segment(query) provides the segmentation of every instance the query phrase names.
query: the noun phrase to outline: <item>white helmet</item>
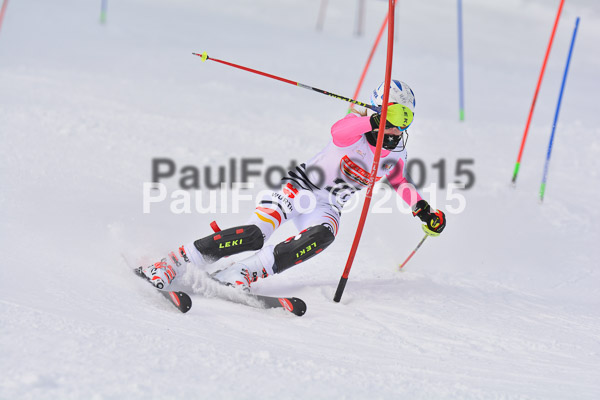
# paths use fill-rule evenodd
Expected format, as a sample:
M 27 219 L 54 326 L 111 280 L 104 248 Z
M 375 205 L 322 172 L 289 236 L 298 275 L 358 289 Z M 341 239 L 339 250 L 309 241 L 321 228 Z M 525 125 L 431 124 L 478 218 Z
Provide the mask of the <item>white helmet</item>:
M 410 87 L 404 82 L 397 80 L 392 80 L 390 86 L 389 103 L 395 103 L 403 105 L 409 108 L 414 114 L 415 104 L 415 98 L 414 93 Z M 370 99 L 373 106 L 382 106 L 384 91 L 384 82 L 382 82 L 372 93 Z
M 413 123 L 415 104 L 415 98 L 414 93 L 410 87 L 405 83 L 397 80 L 393 80 L 390 85 L 390 90 L 388 102 L 389 107 L 387 117 L 388 122 L 397 127 L 402 131 L 408 128 Z M 383 102 L 384 90 L 384 83 L 382 83 L 371 93 L 371 102 L 373 106 L 381 107 Z M 372 115 L 375 111 L 368 109 L 366 115 Z

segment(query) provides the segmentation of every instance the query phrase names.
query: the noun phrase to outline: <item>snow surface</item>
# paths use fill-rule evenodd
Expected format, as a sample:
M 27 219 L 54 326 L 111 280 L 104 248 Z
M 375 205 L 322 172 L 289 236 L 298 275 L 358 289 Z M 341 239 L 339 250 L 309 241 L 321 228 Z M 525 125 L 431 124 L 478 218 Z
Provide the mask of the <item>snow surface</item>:
M 109 2 L 107 25 L 99 24 L 99 1 L 10 1 L 0 35 L 0 211 L 2 262 L 0 301 L 0 399 L 459 399 L 600 399 L 599 185 L 600 155 L 598 97 L 600 90 L 600 13 L 597 1 L 567 0 L 540 92 L 516 188 L 509 185 L 521 138 L 559 0 L 464 1 L 466 122 L 458 122 L 455 1 L 399 1 L 393 76 L 409 83 L 417 94 L 417 114 L 408 145 L 409 157 L 422 159 L 427 165 L 427 182 L 437 182 L 437 171 L 430 165 L 445 158 L 447 181 L 453 181 L 457 159 L 474 159 L 475 187 L 462 192 L 468 205 L 463 213 L 448 215 L 448 227 L 440 238 L 429 238 L 401 273 L 396 269 L 423 236 L 417 220 L 400 212 L 370 215 L 341 304 L 331 301 L 352 241 L 360 209 L 344 214 L 338 240 L 319 258 L 254 285 L 258 293 L 300 296 L 308 303 L 308 313 L 301 319 L 277 310 L 258 310 L 193 293 L 194 308 L 187 314 L 180 314 L 128 271 L 121 254 L 136 260 L 160 258 L 177 246 L 208 234 L 208 222 L 216 218 L 221 226 L 241 224 L 253 207 L 246 201 L 239 213 L 173 214 L 167 202 L 154 205 L 150 214 L 142 213 L 142 183 L 151 180 L 151 159 L 166 156 L 182 166 L 227 166 L 229 158 L 262 157 L 266 166 L 306 160 L 326 145 L 330 125 L 345 114 L 346 103 L 192 56 L 191 52 L 202 52 L 350 97 L 387 9 L 387 1 L 367 1 L 365 36 L 353 37 L 357 2 L 330 0 L 323 32 L 314 31 L 321 1 L 281 0 L 210 2 L 139 0 Z M 537 194 L 575 16 L 582 17 L 560 116 L 544 205 L 538 203 Z M 359 99 L 384 78 L 384 50 L 378 50 Z M 181 278 L 189 293 L 198 292 L 197 272 Z M 436 193 L 440 209 L 457 207 L 440 188 Z M 283 226 L 272 239 L 274 243 L 294 233 L 293 226 Z M 170 191 L 179 189 L 177 177 L 165 181 Z

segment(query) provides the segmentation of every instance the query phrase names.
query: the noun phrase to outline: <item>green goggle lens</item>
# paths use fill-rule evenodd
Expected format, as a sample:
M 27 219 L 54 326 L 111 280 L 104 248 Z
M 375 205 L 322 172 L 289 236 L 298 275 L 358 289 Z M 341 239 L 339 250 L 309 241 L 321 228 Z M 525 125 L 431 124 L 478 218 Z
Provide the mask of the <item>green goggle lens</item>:
M 399 104 L 393 104 L 388 107 L 387 111 L 387 115 L 386 119 L 392 124 L 402 130 L 406 129 L 412 123 L 414 115 L 412 111 L 407 107 L 403 105 Z

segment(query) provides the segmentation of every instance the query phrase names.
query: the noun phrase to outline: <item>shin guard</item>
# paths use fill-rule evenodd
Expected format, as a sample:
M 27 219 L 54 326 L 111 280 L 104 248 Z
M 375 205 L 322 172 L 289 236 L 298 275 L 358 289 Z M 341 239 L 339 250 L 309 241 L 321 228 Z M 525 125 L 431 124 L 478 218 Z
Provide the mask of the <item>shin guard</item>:
M 274 273 L 279 273 L 314 256 L 322 251 L 334 241 L 335 237 L 331 231 L 323 225 L 318 225 L 307 228 L 296 236 L 290 238 L 274 247 L 274 253 L 275 263 L 273 267 Z
M 262 248 L 264 243 L 263 235 L 259 228 L 255 225 L 245 225 L 231 228 L 220 231 L 194 242 L 194 245 L 206 259 L 210 262 L 214 262 L 224 257 L 240 253 L 246 251 L 258 250 Z

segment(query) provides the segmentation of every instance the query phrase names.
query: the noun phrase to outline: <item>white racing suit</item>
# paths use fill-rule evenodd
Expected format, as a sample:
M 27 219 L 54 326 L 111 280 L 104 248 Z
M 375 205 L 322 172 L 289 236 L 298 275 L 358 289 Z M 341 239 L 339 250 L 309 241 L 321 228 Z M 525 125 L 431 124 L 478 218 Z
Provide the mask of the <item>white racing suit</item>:
M 172 252 L 164 263 L 154 269 L 159 275 L 162 268 L 178 266 L 188 262 L 198 265 L 209 264 L 223 257 L 251 250 L 260 250 L 252 256 L 228 268 L 243 270 L 245 280 L 239 281 L 235 277 L 240 274 L 234 270 L 234 278 L 228 276 L 216 278 L 233 283 L 248 285 L 258 278 L 281 272 L 318 254 L 333 242 L 339 230 L 341 210 L 353 193 L 368 186 L 370 171 L 373 165 L 375 148 L 369 144 L 364 134 L 372 130 L 369 118 L 350 114 L 334 124 L 331 129 L 332 139 L 324 149 L 308 161 L 298 166 L 284 177 L 281 189 L 259 199 L 257 207 L 245 225 L 220 231 L 179 248 L 178 252 Z M 390 184 L 410 207 L 422 198 L 404 176 L 407 155 L 405 148 L 390 151 L 383 148 L 377 171 L 377 181 L 385 175 Z M 300 234 L 276 245 L 264 246 L 275 230 L 288 221 L 293 221 Z M 175 274 L 167 274 L 167 279 L 175 275 L 177 268 L 170 268 Z

